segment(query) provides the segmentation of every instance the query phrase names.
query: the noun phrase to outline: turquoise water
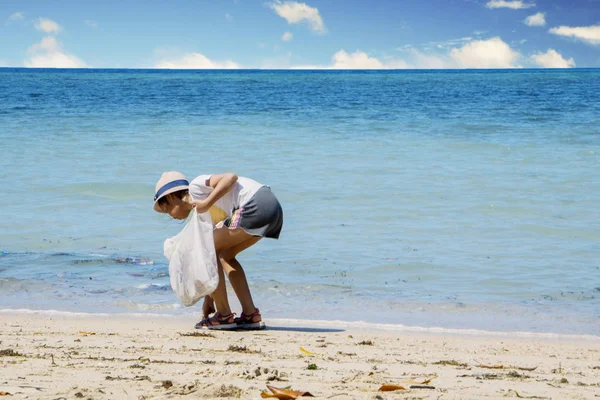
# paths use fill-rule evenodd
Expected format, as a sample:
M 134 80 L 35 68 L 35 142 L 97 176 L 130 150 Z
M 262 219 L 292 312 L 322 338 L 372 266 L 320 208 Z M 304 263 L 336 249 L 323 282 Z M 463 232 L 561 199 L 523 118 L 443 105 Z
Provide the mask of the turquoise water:
M 149 312 L 195 314 L 199 309 L 179 307 L 168 282 L 166 260 L 161 253 L 164 239 L 177 233 L 183 225 L 151 210 L 154 184 L 164 170 L 178 170 L 190 176 L 231 171 L 270 185 L 284 206 L 285 222 L 281 240 L 264 240 L 241 255 L 256 302 L 266 317 L 325 319 L 488 330 L 599 334 L 600 326 L 600 70 L 422 71 L 349 72 L 329 71 L 183 71 L 0 69 L 0 166 L 3 191 L 0 202 L 0 309 L 46 309 L 89 312 Z

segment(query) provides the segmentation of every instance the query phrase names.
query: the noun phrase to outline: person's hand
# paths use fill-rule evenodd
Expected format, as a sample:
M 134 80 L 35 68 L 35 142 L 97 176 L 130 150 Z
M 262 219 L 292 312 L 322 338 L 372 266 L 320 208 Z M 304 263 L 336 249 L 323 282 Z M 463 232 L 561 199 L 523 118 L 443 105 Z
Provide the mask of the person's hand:
M 206 200 L 197 200 L 193 202 L 194 208 L 196 209 L 197 213 L 201 214 L 206 212 L 209 210 L 210 206 Z
M 213 298 L 209 295 L 205 296 L 204 301 L 202 308 L 203 318 L 208 318 L 210 314 L 214 313 L 216 311 Z

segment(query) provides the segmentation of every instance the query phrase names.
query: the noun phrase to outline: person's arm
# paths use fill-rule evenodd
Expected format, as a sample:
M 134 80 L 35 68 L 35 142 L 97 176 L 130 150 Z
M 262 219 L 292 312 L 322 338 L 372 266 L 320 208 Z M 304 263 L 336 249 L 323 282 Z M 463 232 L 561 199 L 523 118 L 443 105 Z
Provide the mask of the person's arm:
M 227 173 L 225 174 L 214 174 L 205 182 L 206 186 L 213 188 L 212 192 L 204 199 L 195 201 L 193 203 L 198 213 L 202 213 L 207 212 L 210 207 L 232 189 L 238 180 L 238 176 L 232 173 Z

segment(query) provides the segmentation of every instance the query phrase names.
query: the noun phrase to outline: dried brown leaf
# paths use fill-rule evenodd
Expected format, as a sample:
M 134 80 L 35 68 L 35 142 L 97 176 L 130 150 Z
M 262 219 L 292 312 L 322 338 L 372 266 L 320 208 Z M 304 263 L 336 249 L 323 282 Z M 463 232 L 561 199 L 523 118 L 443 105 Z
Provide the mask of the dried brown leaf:
M 262 392 L 261 395 L 262 398 L 276 398 L 280 400 L 293 400 L 299 397 L 315 397 L 308 392 L 304 392 L 296 391 L 288 389 L 283 389 L 268 385 L 267 384 L 267 388 L 273 393 L 269 393 L 265 391 Z
M 406 390 L 406 387 L 400 385 L 390 384 L 383 384 L 379 389 L 379 391 L 386 392 L 391 391 L 402 390 Z

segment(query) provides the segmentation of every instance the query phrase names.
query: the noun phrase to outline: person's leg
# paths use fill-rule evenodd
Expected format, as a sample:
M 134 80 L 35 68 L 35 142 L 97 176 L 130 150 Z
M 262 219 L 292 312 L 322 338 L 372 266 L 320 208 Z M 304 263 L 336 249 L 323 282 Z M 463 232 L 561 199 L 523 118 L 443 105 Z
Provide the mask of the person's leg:
M 231 230 L 225 227 L 214 230 L 213 235 L 217 256 L 219 275 L 219 283 L 217 288 L 211 295 L 216 307 L 217 313 L 210 318 L 203 316 L 205 318 L 197 324 L 196 327 L 208 326 L 210 324 L 224 324 L 223 316 L 227 317 L 231 315 L 231 311 L 227 296 L 225 277 L 222 264 L 220 260 L 219 254 L 227 249 L 235 246 L 253 237 L 241 229 Z M 224 319 L 233 321 L 233 317 Z M 206 298 L 205 302 L 211 300 Z M 205 307 L 203 305 L 203 313 Z
M 258 237 L 250 237 L 249 239 L 231 248 L 224 250 L 217 256 L 223 270 L 227 275 L 231 284 L 242 307 L 242 310 L 245 315 L 250 315 L 256 311 L 252 298 L 246 276 L 241 264 L 235 259 L 236 255 L 258 242 L 262 238 Z
M 217 258 L 219 278 L 219 282 L 217 287 L 211 296 L 214 302 L 217 311 L 222 315 L 227 315 L 231 314 L 230 306 L 228 301 L 224 270 L 218 256 Z

